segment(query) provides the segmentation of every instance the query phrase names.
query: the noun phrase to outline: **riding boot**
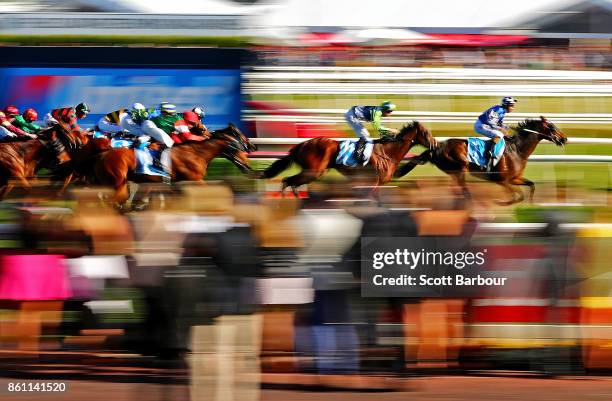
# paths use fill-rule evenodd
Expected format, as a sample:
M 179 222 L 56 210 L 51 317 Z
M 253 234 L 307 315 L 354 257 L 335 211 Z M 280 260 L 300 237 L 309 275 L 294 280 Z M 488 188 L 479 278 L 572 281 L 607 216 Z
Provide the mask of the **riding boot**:
M 164 164 L 161 159 L 164 152 L 168 147 L 161 143 L 158 151 L 156 157 L 153 158 L 153 164 L 159 171 L 163 172 L 163 182 L 166 184 L 170 184 L 170 171 L 167 171 L 166 166 L 164 166 Z
M 365 137 L 360 137 L 355 146 L 355 159 L 358 165 L 363 165 L 365 161 L 365 156 L 364 154 L 367 141 Z
M 493 170 L 494 166 L 494 150 L 496 143 L 493 139 L 487 142 L 487 148 L 485 152 L 487 156 L 486 167 L 487 172 L 491 172 Z
M 159 144 L 159 150 L 155 153 L 155 157 L 153 159 L 153 164 L 154 166 L 162 171 L 164 171 L 164 167 L 161 161 L 161 158 L 162 154 L 167 147 L 163 144 Z

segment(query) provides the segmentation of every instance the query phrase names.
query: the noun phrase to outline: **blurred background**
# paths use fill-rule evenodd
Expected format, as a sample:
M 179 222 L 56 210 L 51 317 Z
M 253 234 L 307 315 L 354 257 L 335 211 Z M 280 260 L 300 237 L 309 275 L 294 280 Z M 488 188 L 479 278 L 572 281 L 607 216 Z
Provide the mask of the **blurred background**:
M 50 109 L 87 102 L 93 110 L 82 126 L 93 126 L 102 115 L 137 101 L 150 106 L 169 100 L 182 110 L 201 104 L 207 111 L 206 124 L 214 130 L 234 121 L 259 148 L 249 156 L 254 169 L 263 169 L 296 144 L 316 136 L 353 137 L 343 115 L 353 104 L 376 105 L 388 99 L 399 105 L 387 125 L 397 129 L 410 120 L 420 120 L 437 138 L 474 136 L 472 125 L 480 113 L 507 95 L 520 100 L 505 122 L 511 125 L 543 114 L 570 138 L 565 148 L 543 141 L 531 157 L 524 175 L 536 183 L 535 202 L 501 207 L 494 201 L 505 195 L 499 186 L 472 179 L 467 182 L 474 200 L 467 203 L 446 175 L 428 164 L 380 189 L 376 202 L 362 186 L 332 171 L 315 183 L 300 188 L 298 198 L 279 198 L 282 176 L 268 181 L 248 179 L 226 160 L 213 161 L 205 185 L 156 186 L 146 211 L 120 213 L 104 199 L 108 189 L 74 186 L 59 199 L 42 175 L 31 192 L 16 191 L 0 204 L 0 383 L 59 380 L 70 384 L 61 399 L 98 399 L 102 391 L 118 400 L 397 399 L 504 399 L 607 400 L 612 397 L 612 276 L 610 270 L 612 226 L 612 0 L 515 0 L 509 3 L 440 0 L 371 2 L 299 0 L 54 1 L 0 1 L 0 104 L 37 108 L 41 116 Z M 485 272 L 512 277 L 509 286 L 435 297 L 365 298 L 360 291 L 360 239 L 366 237 L 463 237 L 469 245 L 489 248 Z M 37 394 L 27 393 L 6 399 L 37 399 Z

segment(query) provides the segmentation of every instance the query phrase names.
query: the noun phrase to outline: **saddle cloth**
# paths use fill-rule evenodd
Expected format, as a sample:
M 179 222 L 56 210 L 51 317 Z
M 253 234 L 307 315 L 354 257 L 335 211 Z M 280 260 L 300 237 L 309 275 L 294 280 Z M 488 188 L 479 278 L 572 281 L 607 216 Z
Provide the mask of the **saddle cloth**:
M 353 139 L 349 139 L 341 142 L 338 155 L 336 159 L 336 164 L 338 164 L 350 167 L 356 167 L 358 164 L 355 158 L 354 152 L 355 154 L 356 144 L 357 140 Z M 368 164 L 372 154 L 374 145 L 373 141 L 368 140 L 365 147 L 364 152 L 364 166 Z
M 482 168 L 486 167 L 486 161 L 488 157 L 486 150 L 488 143 L 491 139 L 472 138 L 468 138 L 468 161 Z M 494 159 L 493 164 L 494 166 L 498 163 L 501 158 L 505 149 L 505 141 L 502 137 L 502 140 L 497 143 L 494 148 Z

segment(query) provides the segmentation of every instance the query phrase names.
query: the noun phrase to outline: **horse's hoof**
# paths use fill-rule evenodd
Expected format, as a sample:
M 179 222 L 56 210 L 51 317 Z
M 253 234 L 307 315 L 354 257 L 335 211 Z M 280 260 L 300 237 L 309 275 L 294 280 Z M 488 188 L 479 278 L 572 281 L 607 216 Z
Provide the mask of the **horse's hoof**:
M 514 200 L 505 201 L 501 200 L 496 200 L 494 201 L 497 205 L 504 206 L 508 206 L 513 204 L 516 203 Z
M 146 210 L 147 206 L 148 205 L 142 204 L 136 204 L 131 207 L 131 210 L 136 212 L 141 211 L 142 211 Z

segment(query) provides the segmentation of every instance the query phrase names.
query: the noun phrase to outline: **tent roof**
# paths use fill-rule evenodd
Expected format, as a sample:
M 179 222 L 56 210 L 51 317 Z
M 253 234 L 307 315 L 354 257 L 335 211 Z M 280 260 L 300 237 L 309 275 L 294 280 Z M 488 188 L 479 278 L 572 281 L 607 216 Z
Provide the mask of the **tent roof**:
M 386 0 L 383 5 L 356 2 L 352 0 L 283 0 L 278 7 L 259 17 L 262 26 L 339 27 L 348 27 L 429 28 L 511 28 L 514 22 L 532 13 L 558 8 L 564 4 L 576 2 L 578 0 L 514 0 L 510 2 L 493 2 L 489 0 L 414 0 L 410 1 L 400 0 Z

